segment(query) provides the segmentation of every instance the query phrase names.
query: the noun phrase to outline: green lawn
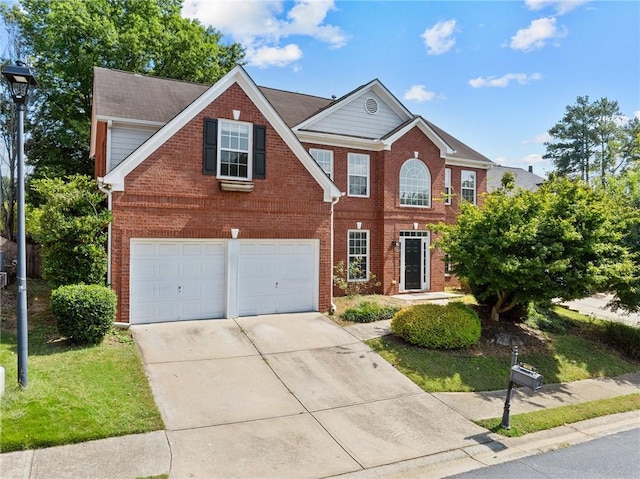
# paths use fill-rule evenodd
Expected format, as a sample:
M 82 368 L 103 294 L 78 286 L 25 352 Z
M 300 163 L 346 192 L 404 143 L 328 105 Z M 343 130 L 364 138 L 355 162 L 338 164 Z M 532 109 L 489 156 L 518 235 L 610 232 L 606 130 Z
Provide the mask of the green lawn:
M 0 340 L 0 363 L 6 370 L 6 388 L 0 408 L 1 417 L 0 452 L 73 443 L 114 436 L 158 430 L 164 427 L 155 403 L 135 345 L 128 331 L 112 331 L 101 345 L 93 347 L 78 347 L 70 344 L 58 335 L 48 306 L 49 290 L 43 282 L 31 281 L 28 287 L 29 299 L 29 381 L 28 388 L 22 389 L 17 384 L 17 355 L 14 327 L 15 291 L 2 291 L 2 328 Z
M 640 393 L 629 395 L 549 409 L 514 415 L 510 417 L 510 429 L 506 430 L 501 427 L 502 418 L 496 418 L 474 421 L 479 425 L 497 433 L 510 437 L 518 437 L 526 434 L 548 429 L 597 417 L 640 409 Z
M 485 337 L 477 347 L 461 351 L 437 351 L 412 346 L 395 336 L 387 336 L 366 342 L 384 358 L 427 392 L 484 391 L 503 389 L 507 387 L 511 353 L 510 348 L 497 346 Z M 545 384 L 567 382 L 591 378 L 615 376 L 640 369 L 640 363 L 624 356 L 613 348 L 598 341 L 589 318 L 573 314 L 565 315 L 563 310 L 557 309 L 560 319 L 567 322 L 567 331 L 563 333 L 551 333 L 525 328 L 519 331 L 526 339 L 525 345 L 519 348 L 519 361 L 534 365 L 543 376 Z

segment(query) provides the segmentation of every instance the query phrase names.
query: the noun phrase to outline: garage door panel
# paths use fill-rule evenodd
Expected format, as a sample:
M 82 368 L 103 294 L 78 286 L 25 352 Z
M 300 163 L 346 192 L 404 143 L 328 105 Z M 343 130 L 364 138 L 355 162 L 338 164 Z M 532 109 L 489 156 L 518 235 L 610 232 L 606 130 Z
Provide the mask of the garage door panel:
M 304 241 L 296 240 L 270 240 L 256 241 L 247 240 L 241 243 L 239 261 L 239 312 L 241 316 L 246 315 L 309 311 L 315 309 L 317 292 L 318 244 L 313 240 Z
M 132 322 L 141 323 L 224 317 L 224 290 L 225 246 L 222 240 L 183 241 L 163 240 L 133 240 L 131 251 L 131 290 L 130 313 Z

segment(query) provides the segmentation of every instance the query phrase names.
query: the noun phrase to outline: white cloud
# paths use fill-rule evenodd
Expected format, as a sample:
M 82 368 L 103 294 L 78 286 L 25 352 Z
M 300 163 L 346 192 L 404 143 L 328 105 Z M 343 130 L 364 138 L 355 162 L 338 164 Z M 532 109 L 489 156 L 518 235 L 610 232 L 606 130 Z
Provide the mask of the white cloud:
M 635 118 L 636 118 L 640 119 L 640 110 L 638 110 L 634 112 L 634 114 Z
M 469 85 L 474 88 L 493 87 L 498 87 L 502 88 L 507 87 L 510 83 L 514 81 L 521 85 L 525 85 L 531 83 L 531 82 L 540 80 L 543 76 L 539 73 L 534 73 L 530 75 L 522 73 L 508 73 L 500 77 L 479 77 L 469 80 Z
M 422 37 L 427 48 L 427 53 L 431 55 L 437 55 L 445 53 L 452 49 L 454 46 L 456 41 L 453 36 L 456 30 L 456 22 L 455 18 L 450 20 L 436 23 L 433 27 L 427 28 L 421 36 Z
M 571 11 L 583 4 L 587 3 L 588 0 L 525 0 L 525 3 L 529 9 L 535 11 L 540 10 L 547 7 L 553 7 L 558 15 L 562 15 Z
M 522 141 L 522 144 L 543 144 L 552 140 L 551 134 L 550 136 L 548 132 L 544 132 L 537 135 L 532 139 L 530 140 L 526 140 Z
M 335 6 L 333 0 L 296 0 L 288 12 L 284 7 L 284 2 L 280 0 L 186 0 L 181 14 L 188 18 L 195 18 L 205 25 L 211 26 L 246 47 L 246 59 L 250 65 L 262 67 L 290 65 L 302 57 L 302 51 L 296 43 L 280 46 L 281 40 L 293 36 L 307 36 L 328 44 L 332 48 L 339 48 L 345 45 L 349 38 L 340 27 L 324 23 L 327 15 Z
M 552 17 L 544 17 L 532 21 L 528 27 L 521 29 L 511 38 L 510 47 L 515 50 L 530 51 L 544 47 L 548 41 L 565 37 L 568 34 L 566 28 L 559 30 L 556 24 L 556 18 Z
M 297 44 L 290 44 L 283 47 L 262 47 L 255 49 L 247 50 L 247 57 L 251 59 L 251 65 L 261 68 L 265 68 L 269 66 L 277 66 L 279 67 L 286 66 L 302 58 L 303 53 Z
M 430 101 L 440 97 L 434 92 L 426 90 L 426 87 L 423 85 L 414 85 L 404 94 L 403 99 L 410 101 L 415 101 L 419 102 Z

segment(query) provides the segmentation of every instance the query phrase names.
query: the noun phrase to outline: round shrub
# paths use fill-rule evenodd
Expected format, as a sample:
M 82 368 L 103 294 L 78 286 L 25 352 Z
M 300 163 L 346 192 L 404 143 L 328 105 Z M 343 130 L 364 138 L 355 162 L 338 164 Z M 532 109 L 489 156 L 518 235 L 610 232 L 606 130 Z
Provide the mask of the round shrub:
M 70 339 L 77 344 L 88 345 L 99 344 L 104 338 L 115 319 L 117 299 L 115 293 L 109 287 L 98 285 L 91 285 L 78 284 L 62 286 L 51 292 L 51 308 L 57 322 L 57 327 L 60 334 Z
M 458 302 L 453 302 L 446 305 L 430 304 L 422 304 L 403 309 L 396 314 L 391 323 L 392 332 L 412 344 L 432 349 L 457 349 L 469 347 L 478 343 L 481 333 L 481 325 L 480 320 L 476 312 L 462 303 Z

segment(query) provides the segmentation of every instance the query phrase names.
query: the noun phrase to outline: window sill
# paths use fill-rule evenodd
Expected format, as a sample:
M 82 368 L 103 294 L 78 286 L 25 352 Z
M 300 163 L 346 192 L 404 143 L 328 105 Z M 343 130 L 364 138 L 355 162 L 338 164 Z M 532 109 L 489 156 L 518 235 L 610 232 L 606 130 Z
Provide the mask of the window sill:
M 253 191 L 254 185 L 252 182 L 225 181 L 224 181 L 220 181 L 220 188 L 222 191 L 245 192 L 249 192 Z

